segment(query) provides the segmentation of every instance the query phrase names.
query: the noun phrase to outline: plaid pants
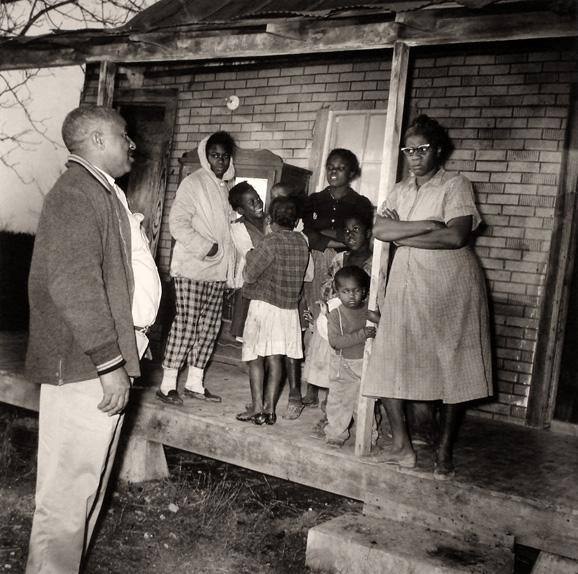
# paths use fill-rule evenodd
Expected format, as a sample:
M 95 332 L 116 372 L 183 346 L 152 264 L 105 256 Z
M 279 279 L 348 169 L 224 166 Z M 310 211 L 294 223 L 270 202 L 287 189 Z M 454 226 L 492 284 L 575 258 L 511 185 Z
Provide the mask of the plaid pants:
M 176 295 L 176 314 L 171 326 L 164 355 L 163 368 L 181 368 L 187 359 L 189 365 L 204 369 L 210 358 L 220 329 L 225 286 L 225 282 L 196 281 L 181 277 L 174 278 Z

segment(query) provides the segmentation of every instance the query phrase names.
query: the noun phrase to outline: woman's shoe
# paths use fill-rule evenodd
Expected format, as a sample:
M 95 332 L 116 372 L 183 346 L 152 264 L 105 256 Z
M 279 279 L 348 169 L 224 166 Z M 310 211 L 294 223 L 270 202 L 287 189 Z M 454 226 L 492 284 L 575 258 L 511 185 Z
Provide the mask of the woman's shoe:
M 260 426 L 267 422 L 268 415 L 265 413 L 257 413 L 253 415 L 251 419 L 253 423 Z
M 276 423 L 277 419 L 277 417 L 275 413 L 265 413 L 266 418 L 265 423 L 268 425 L 273 425 Z

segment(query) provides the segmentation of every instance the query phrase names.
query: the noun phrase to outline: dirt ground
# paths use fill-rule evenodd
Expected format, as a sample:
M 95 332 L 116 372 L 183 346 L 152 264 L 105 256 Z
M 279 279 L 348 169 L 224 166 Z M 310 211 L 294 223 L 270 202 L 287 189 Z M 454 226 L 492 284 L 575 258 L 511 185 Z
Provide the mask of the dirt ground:
M 304 574 L 311 571 L 305 567 L 306 540 L 308 529 L 337 515 L 362 508 L 358 502 L 173 449 L 166 449 L 171 475 L 169 479 L 129 486 L 116 481 L 105 507 L 85 570 L 86 574 L 148 574 L 246 574 Z M 0 404 L 0 572 L 23 573 L 34 504 L 35 459 L 37 426 L 36 415 Z

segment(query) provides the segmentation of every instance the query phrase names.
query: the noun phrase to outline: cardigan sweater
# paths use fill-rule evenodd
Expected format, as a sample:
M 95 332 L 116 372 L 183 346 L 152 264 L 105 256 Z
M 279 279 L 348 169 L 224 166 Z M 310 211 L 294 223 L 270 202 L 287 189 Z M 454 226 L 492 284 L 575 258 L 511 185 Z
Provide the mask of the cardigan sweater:
M 93 379 L 124 364 L 129 376 L 136 377 L 140 372 L 131 308 L 133 288 L 133 278 L 130 260 L 130 225 L 124 209 L 103 176 L 82 158 L 72 155 L 65 171 L 45 198 L 37 231 L 29 278 L 30 323 L 26 367 L 29 379 L 38 383 L 61 384 Z

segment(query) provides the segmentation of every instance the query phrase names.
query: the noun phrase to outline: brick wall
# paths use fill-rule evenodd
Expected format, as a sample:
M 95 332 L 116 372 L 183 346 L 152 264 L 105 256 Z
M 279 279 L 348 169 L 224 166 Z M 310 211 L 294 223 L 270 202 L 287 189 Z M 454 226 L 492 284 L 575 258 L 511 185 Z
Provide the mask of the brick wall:
M 461 171 L 473 181 L 478 203 L 486 226 L 476 243 L 476 250 L 484 266 L 492 298 L 495 333 L 495 382 L 499 396 L 496 402 L 479 406 L 481 411 L 495 417 L 525 418 L 528 399 L 540 308 L 540 301 L 547 265 L 565 133 L 570 89 L 576 64 L 574 53 L 534 46 L 520 52 L 509 49 L 426 57 L 416 56 L 412 75 L 411 104 L 413 113 L 424 112 L 438 119 L 447 127 L 456 147 L 447 168 Z
M 166 273 L 169 267 L 171 240 L 167 230 L 167 218 L 178 185 L 179 173 L 178 159 L 185 152 L 196 148 L 201 139 L 217 130 L 231 131 L 240 147 L 249 149 L 266 148 L 277 154 L 289 163 L 308 168 L 317 111 L 328 106 L 333 110 L 385 109 L 388 93 L 391 54 L 387 54 L 370 60 L 359 61 L 352 58 L 347 63 L 334 59 L 297 65 L 293 63 L 239 67 L 213 71 L 182 72 L 175 76 L 170 76 L 170 67 L 158 67 L 154 69 L 155 78 L 146 78 L 144 87 L 177 87 L 180 92 L 163 223 L 165 232 L 161 234 L 159 258 L 160 269 Z M 241 99 L 238 110 L 230 111 L 225 104 L 226 98 L 233 93 Z M 167 69 L 167 75 L 162 74 L 162 69 Z
M 415 51 L 410 72 L 409 107 L 411 113 L 426 112 L 447 127 L 456 147 L 447 169 L 461 171 L 473 181 L 485 226 L 475 246 L 484 267 L 490 288 L 495 330 L 496 379 L 497 401 L 478 407 L 482 415 L 519 421 L 525 419 L 539 316 L 541 291 L 546 271 L 567 117 L 570 86 L 575 74 L 576 56 L 573 50 L 556 43 L 494 45 Z M 158 264 L 167 273 L 171 242 L 165 222 L 178 184 L 179 156 L 195 147 L 203 137 L 219 129 L 230 130 L 243 148 L 268 148 L 291 163 L 307 168 L 317 110 L 327 106 L 332 110 L 385 109 L 392 52 L 334 56 L 303 64 L 271 62 L 189 71 L 173 66 L 155 66 L 145 78 L 144 87 L 177 87 L 180 91 Z M 225 107 L 225 98 L 234 93 L 241 98 L 241 106 L 232 113 Z M 94 81 L 88 83 L 87 96 L 94 94 Z

